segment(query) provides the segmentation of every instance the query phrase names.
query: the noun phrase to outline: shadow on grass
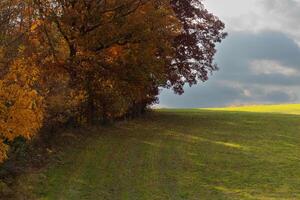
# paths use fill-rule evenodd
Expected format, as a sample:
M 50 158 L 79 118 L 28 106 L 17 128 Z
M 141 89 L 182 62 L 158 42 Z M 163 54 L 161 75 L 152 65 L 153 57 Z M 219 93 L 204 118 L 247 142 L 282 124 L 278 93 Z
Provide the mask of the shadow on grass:
M 300 199 L 300 133 L 300 116 L 282 114 L 212 111 L 166 110 L 155 112 L 144 118 L 125 123 L 121 123 L 109 128 L 92 129 L 93 134 L 80 145 L 62 152 L 60 162 L 52 164 L 42 172 L 44 176 L 42 182 L 32 183 L 28 175 L 22 183 L 31 187 L 37 195 L 45 199 L 87 199 L 117 199 L 127 200 L 137 199 L 150 200 L 154 199 L 159 200 L 238 199 Z

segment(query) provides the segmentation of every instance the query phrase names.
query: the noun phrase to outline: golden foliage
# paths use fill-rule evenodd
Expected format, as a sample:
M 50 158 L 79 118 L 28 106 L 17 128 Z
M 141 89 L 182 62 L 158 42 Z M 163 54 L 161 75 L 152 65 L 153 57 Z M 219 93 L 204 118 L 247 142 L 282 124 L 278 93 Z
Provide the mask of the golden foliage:
M 44 112 L 43 99 L 34 88 L 34 83 L 38 80 L 39 72 L 38 68 L 32 63 L 30 63 L 29 59 L 17 59 L 12 65 L 9 71 L 0 82 L 0 136 L 2 140 L 0 142 L 0 161 L 6 158 L 7 145 L 4 144 L 3 141 L 11 142 L 17 137 L 21 136 L 29 139 L 37 133 L 42 124 Z

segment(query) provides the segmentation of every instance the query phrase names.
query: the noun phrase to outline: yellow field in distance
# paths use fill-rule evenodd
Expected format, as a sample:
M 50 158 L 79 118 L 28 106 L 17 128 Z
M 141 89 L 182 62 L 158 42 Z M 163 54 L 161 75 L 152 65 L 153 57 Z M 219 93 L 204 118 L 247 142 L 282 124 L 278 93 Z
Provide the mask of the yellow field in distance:
M 300 104 L 282 104 L 278 105 L 260 105 L 242 106 L 234 107 L 216 108 L 207 108 L 204 110 L 221 111 L 228 111 L 247 112 L 251 112 L 270 113 L 276 113 L 291 114 L 300 115 Z

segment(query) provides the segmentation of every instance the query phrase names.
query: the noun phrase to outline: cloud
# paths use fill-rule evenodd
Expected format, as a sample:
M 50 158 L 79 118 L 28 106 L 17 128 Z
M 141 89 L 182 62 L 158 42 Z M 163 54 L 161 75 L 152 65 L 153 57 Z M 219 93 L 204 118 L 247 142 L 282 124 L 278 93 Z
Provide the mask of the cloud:
M 261 8 L 259 13 L 260 21 L 258 24 L 253 23 L 254 27 L 259 31 L 269 29 L 267 30 L 279 31 L 286 34 L 296 41 L 300 46 L 300 26 L 299 22 L 300 16 L 300 1 L 292 0 L 261 0 L 258 5 Z
M 208 107 L 222 105 L 229 105 L 233 103 L 237 99 L 243 99 L 243 93 L 242 89 L 233 88 L 225 85 L 220 84 L 217 82 L 211 82 L 205 85 L 198 85 L 194 87 L 190 88 L 191 87 L 186 87 L 185 93 L 181 96 L 175 95 L 172 91 L 168 90 L 164 90 L 160 97 L 160 103 L 161 107 L 185 108 L 189 108 Z
M 212 78 L 216 80 L 233 80 L 250 84 L 254 82 L 263 85 L 300 85 L 299 73 L 300 69 L 300 49 L 294 41 L 282 33 L 274 32 L 248 33 L 250 32 L 233 32 L 218 48 L 218 53 L 215 61 L 219 64 L 220 70 Z M 282 73 L 288 73 L 291 75 L 291 72 L 296 72 L 291 76 L 283 75 Z M 265 74 L 269 71 L 273 69 L 272 73 Z M 255 63 L 257 70 L 253 69 Z M 281 68 L 285 71 L 280 71 Z M 270 62 L 272 63 L 266 63 L 266 61 Z M 266 64 L 263 66 L 260 64 Z
M 300 17 L 300 0 L 252 0 L 248 1 L 234 0 L 229 0 L 229 4 L 227 1 L 213 0 L 206 0 L 204 2 L 208 8 L 210 10 L 224 20 L 227 26 L 227 29 L 229 32 L 234 31 L 243 31 L 256 32 L 271 31 L 280 32 L 286 34 L 300 45 L 300 25 L 299 21 Z
M 300 73 L 298 70 L 282 65 L 279 61 L 273 60 L 261 59 L 263 60 L 254 60 L 250 62 L 250 67 L 254 75 L 268 75 L 277 74 L 285 76 L 295 76 L 299 77 Z
M 242 104 L 277 103 L 287 103 L 300 101 L 300 48 L 294 41 L 286 35 L 279 32 L 272 32 L 268 31 L 259 33 L 241 32 L 232 32 L 228 38 L 218 47 L 218 53 L 216 57 L 216 61 L 219 65 L 220 71 L 214 73 L 208 82 L 196 86 L 191 88 L 187 87 L 184 96 L 176 96 L 170 91 L 163 91 L 160 96 L 161 104 L 165 107 L 212 107 Z

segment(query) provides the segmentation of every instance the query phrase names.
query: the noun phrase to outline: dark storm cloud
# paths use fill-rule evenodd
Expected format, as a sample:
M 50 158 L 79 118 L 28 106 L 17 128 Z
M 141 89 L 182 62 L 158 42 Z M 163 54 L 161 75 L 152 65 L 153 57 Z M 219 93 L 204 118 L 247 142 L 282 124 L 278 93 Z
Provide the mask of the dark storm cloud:
M 234 32 L 218 47 L 218 53 L 216 57 L 216 61 L 219 65 L 220 71 L 214 73 L 214 74 L 208 82 L 200 84 L 192 88 L 186 87 L 186 93 L 182 96 L 178 97 L 170 91 L 165 91 L 160 95 L 161 107 L 210 107 L 252 103 L 284 103 L 297 101 L 300 88 L 300 49 L 293 39 L 284 34 L 276 32 L 248 33 L 244 32 Z
M 257 34 L 254 34 L 242 32 L 237 32 L 232 34 L 219 46 L 216 61 L 219 65 L 220 71 L 215 74 L 219 79 L 232 80 L 238 81 L 242 83 L 256 83 L 264 85 L 270 84 L 273 85 L 300 85 L 300 78 L 295 74 L 292 76 L 288 76 L 278 73 L 269 74 L 269 75 L 254 73 L 251 69 L 250 65 L 253 60 L 271 60 L 275 62 L 277 61 L 284 66 L 300 71 L 300 48 L 294 41 L 283 34 L 276 32 L 265 32 Z
M 231 104 L 233 99 L 239 99 L 243 98 L 242 91 L 234 88 L 229 87 L 214 83 L 209 83 L 209 84 L 201 86 L 200 85 L 192 87 L 186 87 L 186 91 L 184 95 L 179 96 L 175 95 L 172 91 L 168 90 L 169 91 L 164 91 L 160 98 L 160 106 L 163 107 L 189 108 L 205 107 L 209 107 L 213 105 L 224 105 Z
M 287 93 L 286 93 L 283 91 L 275 91 L 277 92 L 273 92 L 267 93 L 265 97 L 263 96 L 262 102 L 264 99 L 266 102 L 270 102 L 271 99 L 272 101 L 272 103 L 277 103 L 288 102 L 292 102 L 298 99 L 297 98 L 295 95 L 291 95 Z
M 300 50 L 298 45 L 290 38 L 283 34 L 279 32 L 263 32 L 255 34 L 255 33 L 240 32 L 236 32 L 230 34 L 223 42 L 220 46 L 219 51 L 220 52 L 217 57 L 218 61 L 232 61 L 233 55 L 235 55 L 236 59 L 245 61 L 253 59 L 273 59 L 282 61 L 286 64 L 298 67 L 299 69 L 300 59 Z

